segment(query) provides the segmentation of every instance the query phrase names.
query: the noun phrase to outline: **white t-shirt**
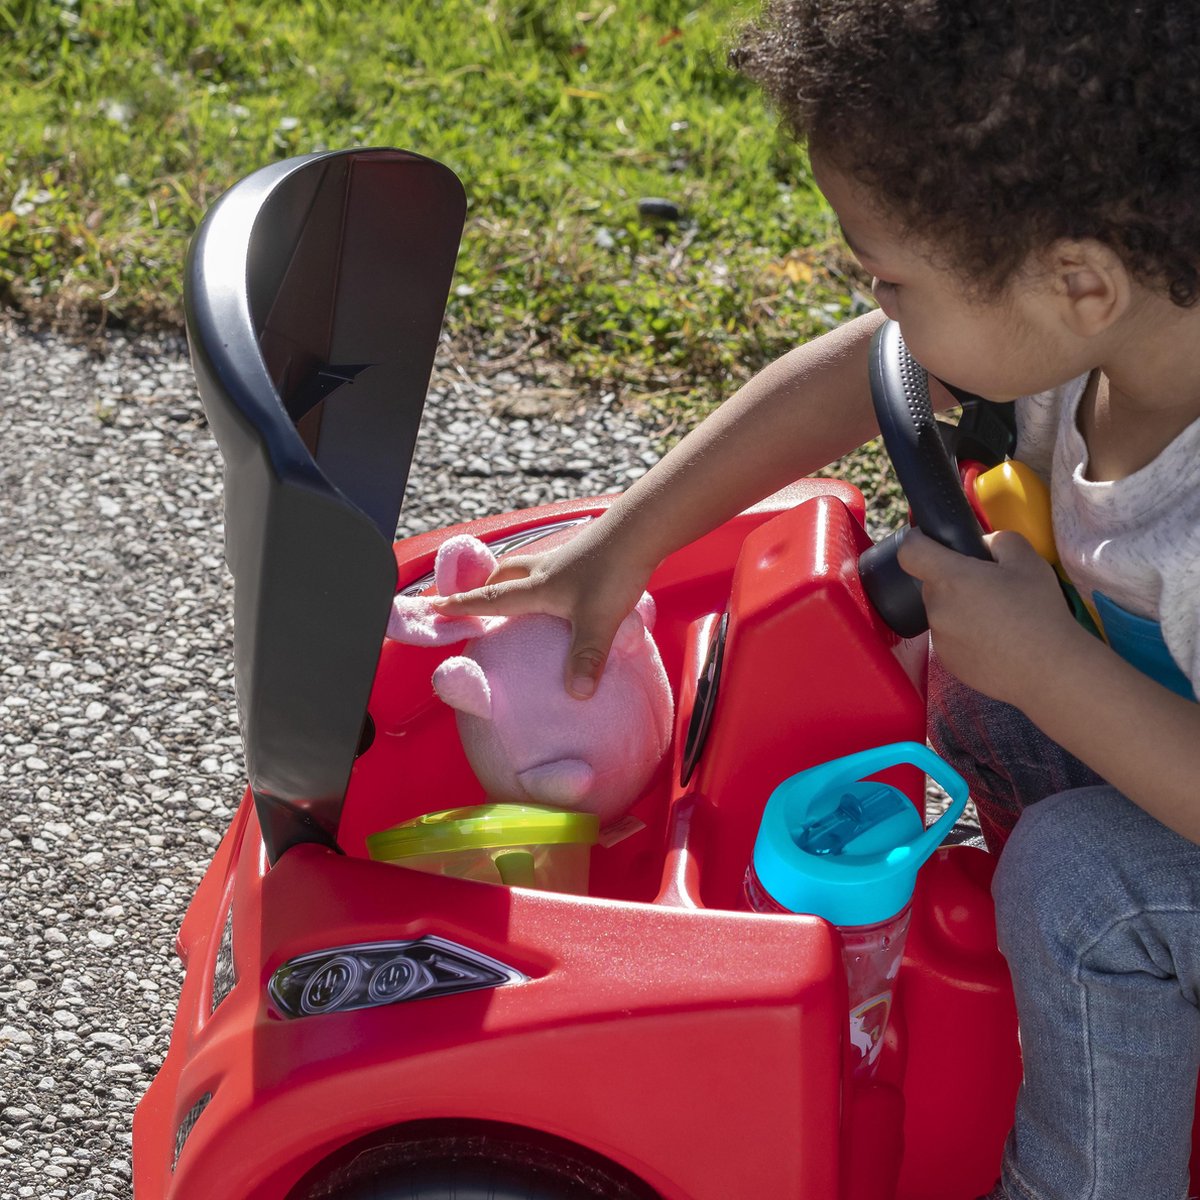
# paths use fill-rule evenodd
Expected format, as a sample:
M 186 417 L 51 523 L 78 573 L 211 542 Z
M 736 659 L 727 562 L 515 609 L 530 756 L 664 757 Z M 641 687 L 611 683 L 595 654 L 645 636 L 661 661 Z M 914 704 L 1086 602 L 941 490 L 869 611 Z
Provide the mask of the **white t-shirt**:
M 1055 541 L 1063 568 L 1082 596 L 1093 601 L 1097 591 L 1132 614 L 1158 622 L 1170 656 L 1200 696 L 1200 420 L 1194 421 L 1149 464 L 1120 481 L 1096 482 L 1087 480 L 1088 450 L 1077 424 L 1077 410 L 1087 384 L 1086 375 L 1050 391 L 1016 401 L 1018 436 L 1015 457 L 1033 468 L 1050 486 Z

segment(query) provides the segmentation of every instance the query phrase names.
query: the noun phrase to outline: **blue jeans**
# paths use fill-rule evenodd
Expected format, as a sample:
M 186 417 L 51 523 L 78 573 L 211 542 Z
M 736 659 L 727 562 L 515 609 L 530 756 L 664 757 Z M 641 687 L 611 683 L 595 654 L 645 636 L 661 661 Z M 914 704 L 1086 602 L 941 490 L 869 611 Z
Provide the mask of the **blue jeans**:
M 1001 1178 L 987 1200 L 1179 1200 L 1188 1195 L 1188 1165 L 1200 1056 L 1200 847 L 1167 829 L 1051 741 L 1014 707 L 980 696 L 932 660 L 930 670 L 930 738 L 936 750 L 967 778 L 992 852 L 1004 848 L 993 883 L 999 943 L 1011 969 L 1018 1011 L 1024 1071 L 1013 1128 L 1005 1146 Z

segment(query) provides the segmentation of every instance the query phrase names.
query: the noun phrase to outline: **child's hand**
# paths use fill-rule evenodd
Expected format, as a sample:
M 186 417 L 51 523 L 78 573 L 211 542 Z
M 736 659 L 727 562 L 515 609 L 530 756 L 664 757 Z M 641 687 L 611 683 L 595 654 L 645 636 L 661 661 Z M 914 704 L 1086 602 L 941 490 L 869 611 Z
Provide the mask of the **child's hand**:
M 914 529 L 902 546 L 898 560 L 903 569 L 922 581 L 924 601 L 939 658 L 951 672 L 978 691 L 1020 707 L 1046 670 L 1063 661 L 1063 653 L 1074 638 L 1088 636 L 1073 619 L 1064 600 L 1053 568 L 1040 557 L 1022 535 L 1006 530 L 984 537 L 994 561 L 988 563 L 950 550 Z
M 628 562 L 610 562 L 595 537 L 588 536 L 597 523 L 562 546 L 540 554 L 516 555 L 502 559 L 483 587 L 431 601 L 437 611 L 448 616 L 514 616 L 526 613 L 545 613 L 565 618 L 572 626 L 572 638 L 567 658 L 565 684 L 568 692 L 581 700 L 590 697 L 598 684 L 618 628 L 642 596 L 651 571 L 633 569 Z

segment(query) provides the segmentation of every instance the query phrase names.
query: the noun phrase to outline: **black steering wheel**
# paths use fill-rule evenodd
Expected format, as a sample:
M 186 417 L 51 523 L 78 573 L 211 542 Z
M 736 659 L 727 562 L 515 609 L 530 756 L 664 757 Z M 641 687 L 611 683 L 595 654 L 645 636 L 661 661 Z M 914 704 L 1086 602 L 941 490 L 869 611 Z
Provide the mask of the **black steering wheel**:
M 931 405 L 927 373 L 907 350 L 897 323 L 889 320 L 878 329 L 872 340 L 869 357 L 870 389 L 883 441 L 912 510 L 913 521 L 921 531 L 951 549 L 981 559 L 990 559 L 978 522 L 962 490 L 958 470 L 945 447 Z M 865 592 L 885 623 L 901 637 L 915 637 L 929 628 L 919 582 L 900 568 L 896 555 L 910 529 L 903 528 L 865 551 L 859 558 L 859 571 Z

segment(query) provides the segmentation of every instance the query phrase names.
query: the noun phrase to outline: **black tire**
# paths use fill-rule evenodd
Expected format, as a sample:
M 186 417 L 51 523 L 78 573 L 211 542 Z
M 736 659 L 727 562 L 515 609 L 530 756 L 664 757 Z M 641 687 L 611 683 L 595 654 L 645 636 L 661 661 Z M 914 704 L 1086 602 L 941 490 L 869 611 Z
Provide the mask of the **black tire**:
M 596 1192 L 563 1191 L 558 1185 L 521 1177 L 520 1170 L 505 1165 L 452 1162 L 419 1164 L 396 1174 L 391 1171 L 328 1194 L 331 1200 L 574 1200 L 578 1197 L 593 1198 Z
M 341 1151 L 289 1193 L 289 1200 L 660 1200 L 657 1193 L 621 1167 L 571 1143 L 511 1127 L 478 1125 L 435 1131 L 402 1130 L 376 1135 Z

